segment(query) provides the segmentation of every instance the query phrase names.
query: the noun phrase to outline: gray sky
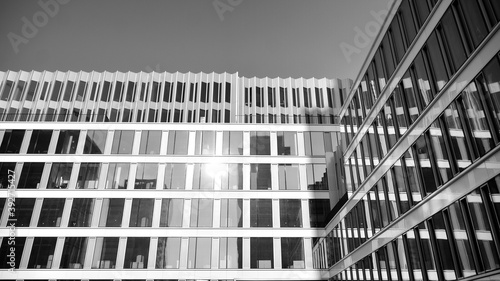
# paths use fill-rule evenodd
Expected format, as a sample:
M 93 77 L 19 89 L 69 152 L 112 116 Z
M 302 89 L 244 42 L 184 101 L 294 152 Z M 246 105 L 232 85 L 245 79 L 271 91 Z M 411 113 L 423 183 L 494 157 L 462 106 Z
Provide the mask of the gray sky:
M 59 0 L 62 4 L 53 0 L 1 0 L 0 5 L 0 70 L 99 71 L 134 71 L 203 72 L 230 73 L 239 72 L 240 76 L 255 77 L 354 78 L 369 49 L 355 44 L 356 27 L 362 30 L 377 19 L 370 13 L 384 11 L 391 0 L 203 0 L 179 0 L 171 1 L 149 0 Z M 339 47 L 342 42 L 358 49 L 359 53 L 346 56 Z M 44 11 L 39 2 L 48 4 L 48 11 Z

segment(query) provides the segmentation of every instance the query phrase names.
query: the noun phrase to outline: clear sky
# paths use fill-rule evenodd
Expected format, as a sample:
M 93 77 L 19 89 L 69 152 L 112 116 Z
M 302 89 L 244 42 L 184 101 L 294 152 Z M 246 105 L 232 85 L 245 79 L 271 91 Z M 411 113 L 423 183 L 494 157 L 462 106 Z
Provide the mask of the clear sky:
M 390 0 L 166 0 L 1 0 L 0 4 L 0 70 L 99 71 L 143 71 L 239 73 L 240 76 L 259 77 L 349 78 L 354 79 L 369 49 L 355 44 L 356 28 L 363 30 L 377 19 L 372 15 L 386 9 Z M 346 56 L 340 46 L 341 42 L 354 47 L 360 52 Z

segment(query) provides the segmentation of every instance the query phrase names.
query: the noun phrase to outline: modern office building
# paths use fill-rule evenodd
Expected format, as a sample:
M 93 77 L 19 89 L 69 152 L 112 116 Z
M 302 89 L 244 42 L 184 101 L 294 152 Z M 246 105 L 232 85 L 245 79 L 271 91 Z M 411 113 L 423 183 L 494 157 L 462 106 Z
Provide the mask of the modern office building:
M 348 92 L 350 81 L 322 79 L 273 79 L 241 78 L 233 74 L 23 72 L 0 72 L 0 180 L 0 280 L 322 280 L 326 270 L 314 267 L 312 251 L 317 238 L 325 236 L 325 217 L 345 192 L 341 180 L 334 171 L 336 166 L 342 166 L 339 139 L 338 117 L 342 95 Z
M 347 144 L 343 152 L 345 181 L 348 193 L 347 203 L 336 208 L 337 212 L 326 226 L 327 235 L 314 246 L 315 266 L 325 268 L 328 272 L 324 279 L 340 280 L 500 280 L 500 56 L 500 1 L 490 0 L 402 0 L 394 3 L 350 91 L 340 112 L 341 124 Z

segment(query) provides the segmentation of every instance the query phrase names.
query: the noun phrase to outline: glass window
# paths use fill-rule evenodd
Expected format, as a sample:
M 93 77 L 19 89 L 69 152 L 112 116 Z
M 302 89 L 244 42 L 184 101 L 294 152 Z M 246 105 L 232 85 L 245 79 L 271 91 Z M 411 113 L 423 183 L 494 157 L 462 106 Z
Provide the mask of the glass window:
M 481 98 L 476 86 L 476 82 L 471 82 L 464 90 L 461 95 L 461 99 L 458 99 L 460 106 L 463 107 L 462 113 L 464 113 L 471 131 L 477 150 L 478 156 L 482 156 L 491 149 L 494 145 L 491 132 L 486 118 L 486 112 L 481 102 Z
M 14 268 L 19 269 L 20 262 L 23 256 L 23 252 L 26 239 L 26 237 L 21 237 L 15 236 L 15 245 L 9 245 L 12 240 L 6 239 L 2 239 L 2 243 L 0 247 L 0 268 L 5 269 L 11 269 L 13 261 Z M 11 248 L 15 248 L 15 260 L 11 261 L 11 257 L 8 255 L 11 255 Z
M 187 155 L 189 132 L 187 131 L 169 131 L 168 138 L 167 154 L 182 155 Z
M 305 268 L 304 248 L 303 243 L 303 238 L 289 238 L 281 237 L 281 248 L 282 264 L 282 268 L 298 269 Z
M 53 163 L 49 177 L 47 188 L 50 189 L 64 189 L 68 188 L 68 182 L 69 184 L 72 169 L 73 163 Z
M 112 149 L 111 153 L 114 154 L 130 154 L 132 153 L 132 149 L 135 132 L 131 130 L 127 131 L 115 131 L 114 136 Z
M 308 190 L 328 190 L 328 181 L 327 176 L 326 165 L 324 164 L 306 164 L 306 170 L 308 185 Z
M 452 178 L 452 173 L 447 148 L 442 131 L 440 128 L 440 123 L 436 120 L 429 130 L 432 149 L 433 149 L 433 153 L 436 160 L 437 168 L 439 172 L 438 177 L 440 179 L 440 183 L 443 184 Z
M 235 164 L 217 164 L 221 167 L 213 170 L 217 170 L 216 173 L 221 175 L 221 190 L 239 190 L 243 189 L 243 164 Z
M 92 265 L 92 268 L 109 269 L 114 269 L 116 265 L 117 251 L 118 250 L 119 238 L 117 237 L 96 237 L 96 243 L 95 248 Z
M 230 238 L 222 237 L 219 240 L 219 268 L 224 269 L 235 269 L 242 268 L 242 238 L 228 237 Z
M 105 189 L 126 189 L 128 184 L 128 179 L 130 164 L 128 163 L 110 163 L 108 169 L 106 184 Z
M 270 133 L 268 132 L 250 132 L 250 149 L 251 155 L 270 155 Z
M 193 198 L 191 201 L 191 214 L 190 227 L 212 227 L 213 209 L 213 199 Z
M 458 254 L 460 268 L 464 276 L 475 275 L 476 273 L 475 269 L 475 265 L 472 252 L 471 247 L 467 233 L 465 230 L 465 224 L 462 212 L 461 211 L 460 204 L 461 203 L 457 202 L 449 206 L 448 212 L 452 230 L 453 232 L 454 240 L 450 240 L 455 243 Z
M 56 148 L 56 154 L 75 154 L 78 142 L 80 131 L 78 130 L 61 130 L 59 134 L 59 136 Z
M 0 146 L 0 153 L 4 153 L 17 154 L 20 152 L 21 145 L 23 141 L 25 130 L 5 130 L 3 136 L 2 142 Z
M 498 124 L 500 121 L 500 65 L 499 61 L 496 56 L 493 60 L 487 64 L 483 71 L 483 72 L 486 85 L 489 92 L 489 96 L 491 97 L 492 102 L 491 106 L 492 106 L 494 110 L 493 114 L 496 121 Z
M 456 160 L 460 171 L 464 170 L 467 167 L 472 163 L 469 150 L 465 136 L 462 123 L 459 114 L 458 110 L 454 101 L 444 112 L 444 119 L 448 128 L 448 130 L 451 142 L 451 149 Z
M 127 241 L 124 264 L 124 268 L 129 269 L 127 268 L 134 269 L 143 269 L 147 268 L 148 258 L 150 239 L 149 237 L 128 237 Z
M 132 202 L 130 221 L 129 226 L 132 227 L 151 227 L 153 214 L 154 199 L 150 198 L 141 198 L 143 199 L 134 198 Z
M 242 227 L 242 209 L 243 211 L 242 199 L 226 199 L 222 198 L 221 201 L 221 208 L 220 223 L 221 227 L 227 228 L 236 227 Z
M 68 227 L 90 227 L 93 213 L 95 199 L 91 198 L 74 198 L 73 200 Z
M 457 2 L 459 6 L 460 4 L 463 15 L 462 21 L 464 22 L 468 30 L 468 34 L 472 40 L 474 48 L 477 48 L 482 41 L 488 33 L 488 29 L 484 20 L 485 16 L 482 14 L 480 6 L 477 1 L 472 1 L 462 0 Z
M 323 227 L 325 226 L 327 222 L 325 221 L 326 217 L 330 211 L 330 200 L 328 199 L 309 199 L 309 208 L 310 226 L 313 227 Z
M 435 94 L 441 90 L 448 81 L 448 75 L 441 48 L 436 35 L 434 31 L 425 44 L 427 44 L 427 51 L 429 56 L 428 59 L 432 70 L 431 75 L 433 76 L 434 84 L 436 92 Z
M 304 132 L 305 151 L 306 155 L 312 155 L 310 156 L 319 155 L 324 156 L 325 154 L 325 150 L 324 133 L 322 132 Z
M 250 261 L 251 268 L 256 268 L 265 269 L 274 268 L 273 247 L 273 238 L 262 238 L 250 237 Z
M 103 154 L 107 136 L 107 131 L 101 130 L 89 130 L 86 137 L 84 149 L 84 154 Z
M 54 255 L 55 246 L 56 246 L 57 237 L 35 237 L 34 239 L 30 257 L 28 265 L 28 268 L 32 268 L 36 269 L 45 268 L 49 269 L 53 267 L 52 266 Z
M 1 163 L 0 161 L 0 189 L 8 188 L 11 183 L 14 184 L 15 180 L 15 171 L 16 163 L 14 162 L 5 162 Z M 2 211 L 1 206 L 3 206 L 4 205 L 0 205 L 0 211 L 1 209 Z
M 165 167 L 164 189 L 185 189 L 186 176 L 186 172 L 187 164 L 175 163 L 167 163 Z
M 300 188 L 299 173 L 299 165 L 297 164 L 279 164 L 278 166 L 279 188 L 281 190 L 299 190 Z
M 103 200 L 102 207 L 99 224 L 100 227 L 121 227 L 122 223 L 123 212 L 125 199 L 123 198 L 105 198 Z
M 197 155 L 214 155 L 215 153 L 216 137 L 216 132 L 214 131 L 198 131 L 196 132 L 195 153 Z
M 184 200 L 177 198 L 163 198 L 162 200 L 160 220 L 160 227 L 181 227 L 183 218 L 184 208 Z
M 156 269 L 168 269 L 179 268 L 180 256 L 181 238 L 171 237 L 158 237 L 158 244 L 156 258 Z
M 271 189 L 271 165 L 269 164 L 251 164 L 250 185 L 250 189 L 253 190 L 262 190 Z
M 156 184 L 158 171 L 158 164 L 156 163 L 138 163 L 134 189 L 154 189 L 156 188 Z
M 31 137 L 30 143 L 28 149 L 28 153 L 45 154 L 49 151 L 48 150 L 52 134 L 52 130 L 33 130 Z
M 441 29 L 441 36 L 445 39 L 444 42 L 447 54 L 452 63 L 452 71 L 454 72 L 458 70 L 466 59 L 467 59 L 467 55 L 461 38 L 460 32 L 458 27 L 459 25 L 455 19 L 453 12 L 453 9 L 450 8 L 444 15 L 441 20 L 441 24 L 439 28 Z
M 199 189 L 214 190 L 214 183 L 218 173 L 220 173 L 221 167 L 220 165 L 208 164 L 194 164 L 193 189 Z
M 427 107 L 427 105 L 431 102 L 433 98 L 433 94 L 431 90 L 431 82 L 427 73 L 425 64 L 424 59 L 424 54 L 422 50 L 414 60 L 413 67 L 415 78 L 416 83 L 418 86 L 419 93 L 417 93 L 418 97 L 415 97 L 420 101 L 422 109 Z
M 62 198 L 44 198 L 42 206 L 40 216 L 38 223 L 38 227 L 59 227 L 61 222 L 62 214 L 65 202 L 66 199 Z
M 201 268 L 209 269 L 211 266 L 211 254 L 212 238 L 189 238 L 188 261 L 188 268 L 194 268 L 203 269 Z
M 409 115 L 409 124 L 413 124 L 413 122 L 417 119 L 419 115 L 419 111 L 416 99 L 417 93 L 415 92 L 414 83 L 409 71 L 407 71 L 403 77 L 402 82 L 402 87 L 407 104 Z
M 79 269 L 83 269 L 84 262 L 87 248 L 87 244 L 88 238 L 86 237 L 66 237 L 65 240 L 62 255 L 61 261 L 60 268 Z
M 251 221 L 250 222 L 251 227 L 272 227 L 272 199 L 250 199 L 250 217 Z
M 412 42 L 415 37 L 417 32 L 417 28 L 415 25 L 415 21 L 414 21 L 410 5 L 410 0 L 404 0 L 401 4 L 399 10 L 400 16 L 402 20 L 402 25 L 403 33 L 404 35 L 405 33 L 406 37 L 407 46 L 409 46 Z
M 15 208 L 14 217 L 10 217 L 13 219 L 16 219 L 16 227 L 29 227 L 35 202 L 35 198 L 16 198 L 15 203 Z M 16 242 L 17 244 L 17 239 Z
M 141 138 L 141 143 L 139 153 L 142 154 L 153 154 L 158 155 L 160 150 L 161 138 L 162 131 L 142 131 Z
M 279 199 L 280 207 L 280 227 L 302 227 L 302 221 L 301 200 L 299 199 Z
M 297 155 L 297 139 L 296 132 L 277 132 L 278 156 L 279 155 Z
M 242 132 L 234 131 L 226 131 L 224 132 L 223 133 L 223 155 L 243 155 L 243 134 Z
M 486 212 L 485 205 L 479 193 L 471 193 L 466 198 L 470 216 L 475 233 L 480 254 L 482 258 L 482 263 L 485 270 L 491 270 L 500 267 L 500 259 L 496 250 L 495 244 L 488 219 L 488 215 Z
M 96 189 L 98 188 L 98 184 L 100 169 L 100 163 L 81 163 L 76 189 Z

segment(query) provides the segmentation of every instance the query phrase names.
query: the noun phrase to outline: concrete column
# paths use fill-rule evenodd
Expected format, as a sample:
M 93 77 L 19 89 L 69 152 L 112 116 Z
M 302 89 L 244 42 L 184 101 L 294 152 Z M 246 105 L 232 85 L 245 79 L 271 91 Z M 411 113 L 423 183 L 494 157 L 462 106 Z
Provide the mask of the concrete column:
M 120 237 L 118 246 L 116 264 L 116 269 L 123 269 L 124 267 L 124 260 L 126 251 L 127 237 Z
M 273 224 L 273 228 L 280 228 L 280 212 L 279 199 L 272 199 L 272 214 Z
M 277 237 L 273 238 L 273 249 L 274 267 L 276 269 L 280 269 L 282 268 L 281 249 L 281 242 L 280 238 L 275 238 Z
M 53 255 L 53 259 L 51 268 L 54 269 L 59 269 L 60 267 L 60 266 L 62 255 L 65 239 L 64 237 L 58 237 L 56 242 L 55 249 Z

